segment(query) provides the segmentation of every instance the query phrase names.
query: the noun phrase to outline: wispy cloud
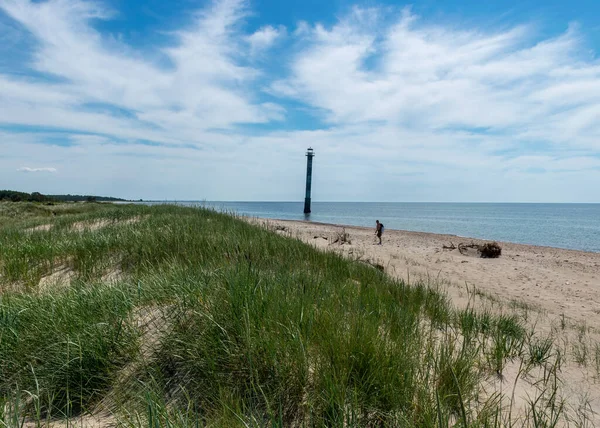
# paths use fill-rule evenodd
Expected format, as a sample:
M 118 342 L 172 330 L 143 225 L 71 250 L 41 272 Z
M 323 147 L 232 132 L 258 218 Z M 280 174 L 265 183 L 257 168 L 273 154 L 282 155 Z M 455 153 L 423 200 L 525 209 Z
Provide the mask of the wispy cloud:
M 250 67 L 239 65 L 235 60 L 245 52 L 237 28 L 238 23 L 245 13 L 244 2 L 231 0 L 216 2 L 208 10 L 201 13 L 188 25 L 175 33 L 177 44 L 162 51 L 175 67 L 169 68 L 157 66 L 130 47 L 103 36 L 91 26 L 90 19 L 106 19 L 112 15 L 97 4 L 76 0 L 53 0 L 39 3 L 26 0 L 0 0 L 0 8 L 26 28 L 38 43 L 30 65 L 35 71 L 60 80 L 4 78 L 0 109 L 0 122 L 47 126 L 96 132 L 104 132 L 121 137 L 147 139 L 160 142 L 185 141 L 200 131 L 231 126 L 240 123 L 261 123 L 281 118 L 280 112 L 274 114 L 271 106 L 253 100 L 251 84 L 259 73 Z M 130 115 L 123 117 L 116 114 L 97 114 L 86 107 L 98 103 L 129 111 Z
M 590 126 L 600 113 L 600 63 L 586 54 L 582 34 L 574 27 L 553 38 L 537 41 L 528 27 L 517 27 L 506 31 L 462 30 L 422 22 L 405 9 L 397 22 L 374 31 L 364 21 L 363 13 L 358 9 L 330 29 L 315 25 L 304 47 L 296 54 L 291 66 L 291 76 L 274 83 L 274 92 L 301 100 L 323 111 L 328 122 L 339 125 L 376 121 L 403 128 L 440 130 L 449 128 L 482 129 L 505 133 L 510 132 L 512 137 L 530 137 L 533 130 L 540 132 L 539 138 L 552 143 L 568 142 L 597 149 L 600 128 Z
M 22 172 L 34 172 L 32 173 L 41 172 L 56 173 L 58 169 L 51 167 L 32 168 L 30 167 L 22 167 L 17 169 L 17 171 Z
M 176 27 L 164 28 L 170 42 L 142 50 L 98 29 L 98 20 L 110 20 L 119 13 L 99 2 L 79 0 L 0 0 L 2 40 L 27 40 L 28 54 L 13 64 L 0 59 L 0 144 L 4 150 L 0 165 L 11 170 L 47 172 L 54 168 L 19 168 L 23 163 L 56 164 L 65 180 L 77 180 L 78 174 L 88 174 L 82 185 L 112 186 L 119 191 L 126 180 L 130 197 L 153 197 L 144 192 L 180 193 L 182 197 L 218 199 L 295 199 L 302 196 L 303 150 L 310 144 L 316 149 L 315 192 L 316 199 L 435 200 L 572 200 L 574 186 L 600 186 L 600 62 L 590 48 L 584 30 L 573 24 L 552 37 L 540 37 L 533 22 L 499 28 L 463 26 L 422 19 L 407 9 L 353 7 L 330 26 L 306 21 L 288 29 L 276 22 L 262 22 L 249 32 L 245 23 L 253 13 L 252 3 L 241 0 L 215 0 Z M 577 200 L 589 199 L 583 190 Z M 529 179 L 537 184 L 521 185 Z

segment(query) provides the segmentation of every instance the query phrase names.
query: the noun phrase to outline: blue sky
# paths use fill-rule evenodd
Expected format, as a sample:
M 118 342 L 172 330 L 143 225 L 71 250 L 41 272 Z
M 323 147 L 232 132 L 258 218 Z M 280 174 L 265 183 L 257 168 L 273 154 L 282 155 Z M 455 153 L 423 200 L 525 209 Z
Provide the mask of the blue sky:
M 294 200 L 303 199 L 306 147 L 316 149 L 312 198 L 323 201 L 445 201 L 600 202 L 600 22 L 599 1 L 524 1 L 427 0 L 405 3 L 386 1 L 160 0 L 0 0 L 0 187 L 46 193 L 91 193 L 137 199 Z

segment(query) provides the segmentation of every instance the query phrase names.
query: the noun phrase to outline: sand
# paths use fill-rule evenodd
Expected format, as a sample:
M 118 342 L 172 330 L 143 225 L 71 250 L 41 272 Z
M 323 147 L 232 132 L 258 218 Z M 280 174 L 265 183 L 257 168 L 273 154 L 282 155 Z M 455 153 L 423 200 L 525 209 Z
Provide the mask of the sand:
M 535 337 L 552 337 L 556 346 L 564 356 L 560 374 L 560 394 L 565 400 L 565 408 L 573 420 L 580 420 L 580 426 L 600 426 L 600 254 L 538 246 L 499 242 L 503 253 L 498 259 L 484 259 L 479 257 L 476 250 L 466 255 L 455 250 L 443 249 L 461 243 L 483 243 L 487 241 L 456 236 L 385 229 L 383 237 L 383 245 L 376 245 L 375 229 L 308 222 L 258 219 L 252 221 L 262 224 L 278 233 L 299 239 L 324 250 L 335 251 L 349 257 L 377 265 L 390 275 L 412 283 L 423 281 L 446 292 L 454 305 L 460 308 L 469 305 L 479 310 L 517 314 Z M 518 379 L 515 389 L 515 414 L 526 412 L 528 400 L 535 396 L 536 378 Z M 503 379 L 489 378 L 488 389 L 511 395 L 518 372 L 518 363 L 508 363 Z M 349 241 L 345 243 L 335 242 L 344 231 Z
M 481 244 L 488 241 L 448 235 L 385 229 L 381 245 L 375 245 L 377 239 L 374 234 L 374 228 L 353 227 L 294 221 L 265 221 L 285 228 L 288 234 L 321 248 L 339 251 L 352 256 L 370 260 L 382 265 L 390 275 L 412 282 L 423 279 L 443 284 L 450 295 L 460 301 L 459 290 L 466 290 L 467 286 L 474 286 L 480 291 L 503 300 L 512 300 L 536 307 L 550 316 L 563 314 L 572 321 L 585 322 L 588 326 L 600 329 L 600 254 L 546 247 L 500 242 L 503 254 L 497 259 L 482 259 L 475 254 L 463 255 L 456 249 L 447 251 L 442 247 L 472 242 Z M 348 234 L 351 244 L 338 245 L 331 243 L 343 228 Z

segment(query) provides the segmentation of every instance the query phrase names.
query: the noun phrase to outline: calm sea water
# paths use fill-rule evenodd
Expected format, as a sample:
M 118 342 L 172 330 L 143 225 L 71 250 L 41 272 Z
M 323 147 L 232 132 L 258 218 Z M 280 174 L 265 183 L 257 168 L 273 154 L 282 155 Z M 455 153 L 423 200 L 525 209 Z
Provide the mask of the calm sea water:
M 186 205 L 203 205 L 248 216 L 278 219 L 297 220 L 308 220 L 318 222 L 374 227 L 375 220 L 379 219 L 387 229 L 395 229 L 450 234 L 469 237 L 512 242 L 588 251 L 600 252 L 600 204 L 532 204 L 510 203 L 339 203 L 313 202 L 311 215 L 307 217 L 303 213 L 303 203 L 295 202 L 179 202 Z

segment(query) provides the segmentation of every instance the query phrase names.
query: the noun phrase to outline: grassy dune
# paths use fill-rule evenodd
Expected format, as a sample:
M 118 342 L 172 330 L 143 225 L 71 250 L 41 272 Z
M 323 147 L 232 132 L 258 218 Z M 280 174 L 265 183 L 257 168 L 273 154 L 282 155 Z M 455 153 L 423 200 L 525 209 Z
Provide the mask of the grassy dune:
M 121 426 L 442 426 L 497 427 L 513 425 L 551 426 L 561 418 L 560 404 L 551 394 L 560 360 L 542 341 L 533 340 L 516 317 L 453 309 L 443 294 L 422 284 L 408 285 L 394 280 L 371 266 L 317 250 L 301 242 L 249 224 L 234 217 L 199 208 L 89 204 L 40 205 L 21 203 L 0 205 L 0 426 L 40 426 L 59 419 L 79 420 L 90 413 Z M 487 378 L 501 376 L 506 363 L 520 357 L 522 371 L 544 367 L 544 393 L 532 398 L 527 416 L 515 423 L 508 400 L 481 388 Z

